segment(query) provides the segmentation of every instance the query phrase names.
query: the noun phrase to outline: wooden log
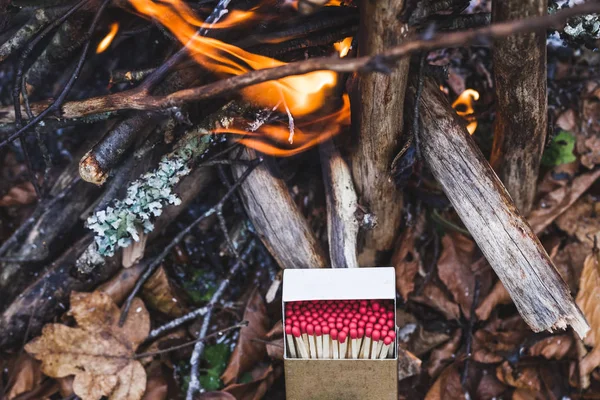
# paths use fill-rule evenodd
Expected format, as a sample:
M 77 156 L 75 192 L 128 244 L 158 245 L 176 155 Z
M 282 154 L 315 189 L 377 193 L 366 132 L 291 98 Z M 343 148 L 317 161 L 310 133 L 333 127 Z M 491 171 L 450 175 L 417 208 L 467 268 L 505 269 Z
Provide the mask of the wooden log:
M 240 188 L 241 197 L 247 213 L 263 243 L 278 263 L 281 268 L 320 268 L 327 267 L 328 263 L 324 253 L 308 223 L 294 202 L 284 181 L 272 175 L 265 163 L 261 163 L 246 179 Z M 250 160 L 256 158 L 256 153 L 250 149 L 244 149 L 241 159 Z M 247 166 L 233 165 L 232 170 L 235 177 L 240 178 Z
M 349 268 L 358 267 L 357 250 L 357 238 L 359 227 L 357 216 L 357 197 L 352 180 L 350 169 L 331 139 L 320 145 L 321 164 L 325 189 L 327 206 L 327 224 L 330 260 L 332 268 Z
M 496 114 L 491 163 L 508 190 L 518 209 L 526 216 L 530 211 L 535 197 L 540 162 L 545 142 L 547 130 L 547 95 L 546 36 L 545 31 L 534 32 L 509 36 L 494 42 L 493 57 L 496 92 Z M 495 0 L 492 9 L 492 23 L 544 15 L 547 13 L 547 0 L 533 0 L 529 1 L 515 0 Z
M 353 92 L 352 111 L 353 125 L 356 129 L 354 141 L 356 145 L 351 154 L 351 164 L 353 177 L 360 204 L 378 220 L 372 229 L 361 232 L 359 247 L 359 265 L 364 266 L 375 266 L 389 262 L 402 215 L 402 195 L 390 177 L 390 165 L 398 150 L 403 124 L 404 99 L 409 65 L 409 57 L 401 60 L 390 74 L 371 72 L 359 76 L 357 87 Z M 406 25 L 398 19 L 405 2 L 392 0 L 361 1 L 361 18 L 359 30 L 359 52 L 361 56 L 372 55 L 398 45 L 404 40 L 408 31 Z
M 570 295 L 568 287 L 561 277 L 535 234 L 515 206 L 506 190 L 470 136 L 433 79 L 426 78 L 419 105 L 421 125 L 420 138 L 422 154 L 431 171 L 442 187 L 458 214 L 509 293 L 522 317 L 535 332 L 572 326 L 580 337 L 584 337 L 589 329 L 587 322 Z

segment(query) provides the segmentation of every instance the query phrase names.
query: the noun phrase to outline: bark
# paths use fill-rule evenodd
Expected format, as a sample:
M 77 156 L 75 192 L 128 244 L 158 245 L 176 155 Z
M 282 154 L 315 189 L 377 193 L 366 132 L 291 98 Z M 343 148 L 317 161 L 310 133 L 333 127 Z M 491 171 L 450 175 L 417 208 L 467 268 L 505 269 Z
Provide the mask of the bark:
M 493 57 L 497 102 L 491 163 L 511 195 L 517 207 L 524 215 L 528 214 L 533 204 L 541 157 L 544 147 L 547 130 L 546 55 L 546 36 L 544 31 L 514 35 L 494 41 Z M 547 0 L 524 1 L 520 0 L 493 1 L 492 22 L 500 22 L 547 14 Z
M 456 115 L 435 81 L 427 78 L 420 101 L 420 116 L 422 124 L 420 135 L 421 151 L 430 169 L 443 188 L 458 214 L 509 293 L 523 318 L 535 332 L 572 326 L 580 337 L 584 337 L 590 327 L 570 295 L 568 287 L 562 279 L 534 232 L 516 208 L 508 193 Z
M 354 187 L 349 167 L 335 147 L 333 140 L 329 140 L 320 145 L 321 163 L 327 203 L 327 223 L 330 259 L 332 268 L 349 268 L 358 267 L 357 252 L 357 238 L 359 227 L 357 216 L 357 197 Z
M 390 176 L 390 165 L 398 149 L 403 125 L 404 100 L 409 64 L 409 59 L 405 58 L 388 74 L 369 72 L 359 77 L 357 88 L 353 94 L 353 126 L 357 129 L 355 139 L 356 147 L 351 154 L 352 173 L 360 204 L 378 220 L 373 229 L 362 232 L 359 244 L 359 265 L 364 266 L 374 266 L 388 263 L 402 216 L 402 196 Z M 361 56 L 376 54 L 402 43 L 407 33 L 407 26 L 398 19 L 404 4 L 402 0 L 361 1 L 361 20 L 359 30 L 359 52 Z
M 329 266 L 325 255 L 308 223 L 294 202 L 284 181 L 272 175 L 265 163 L 261 163 L 247 178 L 241 186 L 240 192 L 247 213 L 264 245 L 282 268 L 321 268 Z M 247 166 L 232 166 L 233 174 L 237 178 L 242 175 Z M 241 159 L 253 159 L 257 156 L 252 149 L 245 149 Z

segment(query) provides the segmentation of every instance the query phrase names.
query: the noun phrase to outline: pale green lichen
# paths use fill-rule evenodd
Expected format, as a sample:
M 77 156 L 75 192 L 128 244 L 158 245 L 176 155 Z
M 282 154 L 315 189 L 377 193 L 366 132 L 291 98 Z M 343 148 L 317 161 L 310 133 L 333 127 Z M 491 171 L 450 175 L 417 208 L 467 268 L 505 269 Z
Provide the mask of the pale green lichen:
M 96 232 L 95 241 L 98 253 L 103 256 L 112 256 L 119 247 L 127 247 L 134 241 L 139 241 L 138 231 L 142 230 L 147 233 L 153 230 L 154 226 L 153 222 L 156 217 L 160 216 L 165 205 L 179 205 L 181 201 L 174 192 L 174 188 L 181 178 L 190 173 L 189 163 L 196 157 L 205 151 L 211 138 L 206 131 L 196 131 L 194 135 L 187 135 L 184 145 L 162 158 L 157 168 L 143 175 L 129 185 L 125 198 L 121 200 L 115 200 L 105 209 L 98 211 L 87 219 L 88 228 Z

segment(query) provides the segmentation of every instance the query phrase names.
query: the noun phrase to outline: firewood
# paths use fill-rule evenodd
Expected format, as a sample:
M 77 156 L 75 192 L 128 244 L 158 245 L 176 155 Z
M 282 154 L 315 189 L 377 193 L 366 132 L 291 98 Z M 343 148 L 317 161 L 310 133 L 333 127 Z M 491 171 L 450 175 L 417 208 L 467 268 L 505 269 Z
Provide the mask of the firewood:
M 335 146 L 332 140 L 324 142 L 320 146 L 321 161 L 327 204 L 327 220 L 329 251 L 332 268 L 359 267 L 356 253 L 359 224 L 357 217 L 357 198 L 349 167 Z
M 420 133 L 421 152 L 429 168 L 442 187 L 458 214 L 509 293 L 522 317 L 535 332 L 572 326 L 580 337 L 584 337 L 589 329 L 587 322 L 570 295 L 568 287 L 562 279 L 537 237 L 515 206 L 508 193 L 468 133 L 433 79 L 427 77 L 419 103 L 422 126 Z
M 545 142 L 547 127 L 547 118 L 546 65 L 546 35 L 544 30 L 536 32 L 513 35 L 494 41 L 493 56 L 497 103 L 491 163 L 508 190 L 518 209 L 525 215 L 529 213 L 535 197 L 540 162 Z M 492 22 L 502 22 L 520 18 L 545 15 L 547 11 L 547 0 L 523 1 L 519 0 L 493 1 Z
M 321 268 L 329 266 L 325 255 L 308 223 L 294 202 L 284 181 L 272 175 L 267 166 L 263 163 L 256 168 L 241 185 L 241 196 L 247 213 L 263 243 L 282 268 Z M 256 159 L 256 153 L 250 149 L 244 149 L 241 158 L 247 160 Z M 235 178 L 239 178 L 247 167 L 233 164 L 232 169 Z
M 403 125 L 404 98 L 410 59 L 405 58 L 388 74 L 370 72 L 359 77 L 357 86 L 353 94 L 353 125 L 356 129 L 355 148 L 351 156 L 352 173 L 359 201 L 376 220 L 376 224 L 372 229 L 362 232 L 359 244 L 359 265 L 364 266 L 374 266 L 388 263 L 402 216 L 402 195 L 390 177 L 390 165 L 398 149 Z M 408 32 L 407 26 L 398 19 L 405 2 L 401 1 L 361 1 L 361 21 L 359 29 L 359 51 L 361 56 L 377 54 L 391 47 L 397 46 L 403 42 Z

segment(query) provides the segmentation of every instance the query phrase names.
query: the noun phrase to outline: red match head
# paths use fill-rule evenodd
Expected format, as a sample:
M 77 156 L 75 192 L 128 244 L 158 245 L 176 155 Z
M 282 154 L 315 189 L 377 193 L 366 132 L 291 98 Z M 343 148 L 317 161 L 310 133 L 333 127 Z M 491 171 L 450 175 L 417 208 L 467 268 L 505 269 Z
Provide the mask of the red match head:
M 298 320 L 294 321 L 293 321 L 292 325 L 295 326 L 300 327 L 300 321 L 296 321 Z
M 394 318 L 394 313 L 393 311 L 389 311 L 387 314 L 387 318 L 390 320 L 393 320 Z
M 368 305 L 368 301 L 366 300 L 362 300 L 359 302 L 361 307 L 366 307 Z
M 372 304 L 372 307 L 373 311 L 378 311 L 380 308 L 380 304 L 377 302 L 376 302 Z
M 348 326 L 350 324 L 350 320 L 346 318 L 346 319 L 343 320 L 343 324 L 346 326 Z
M 292 314 L 289 318 L 289 320 L 293 321 L 297 321 L 298 319 L 298 317 L 295 313 L 293 316 Z
M 337 340 L 338 338 L 338 333 L 337 329 L 331 329 L 330 334 L 332 340 Z
M 349 326 L 352 329 L 356 329 L 358 327 L 357 323 L 353 322 L 351 322 L 350 321 Z
M 371 323 L 373 323 L 373 324 L 377 322 L 377 318 L 374 316 L 370 316 L 368 321 Z
M 358 337 L 358 333 L 356 329 L 350 329 L 349 334 L 350 332 L 350 338 L 352 339 L 356 339 Z
M 290 316 L 294 315 L 294 311 L 292 309 L 288 308 L 287 308 L 285 312 L 285 316 L 288 317 L 292 317 Z
M 393 338 L 391 339 L 395 339 L 396 335 L 395 336 L 395 331 L 391 330 L 389 332 L 388 330 L 388 335 L 386 336 Z
M 366 324 L 365 321 L 361 320 L 359 321 L 358 321 L 357 325 L 359 326 L 357 327 L 364 328 Z
M 372 340 L 375 341 L 379 341 L 381 337 L 381 334 L 379 330 L 373 330 L 372 335 Z
M 300 326 L 300 328 L 303 333 L 306 332 L 307 326 L 307 322 L 305 321 L 301 321 Z
M 324 314 L 323 312 L 323 318 L 326 320 L 328 320 L 330 316 L 330 313 L 329 312 L 325 312 Z
M 363 306 L 359 308 L 359 313 L 362 314 L 366 314 L 367 310 L 367 308 Z
M 296 336 L 296 338 L 301 336 L 301 332 L 299 328 L 295 326 L 292 329 L 292 333 L 295 338 Z
M 388 346 L 393 342 L 393 339 L 391 337 L 387 336 L 383 339 L 385 345 L 389 345 Z
M 344 326 L 342 322 L 337 322 L 336 324 L 336 328 L 339 330 L 341 330 L 343 327 Z
M 380 317 L 378 321 L 379 324 L 381 325 L 385 325 L 387 322 L 387 318 Z
M 303 315 L 299 315 L 298 318 L 298 320 L 302 321 L 306 321 L 306 317 Z
M 317 336 L 321 336 L 322 334 L 322 329 L 320 325 L 316 325 L 314 329 L 316 337 Z
M 310 311 L 306 310 L 307 311 L 304 311 L 303 315 L 306 317 L 310 317 L 312 313 Z
M 312 335 L 314 335 L 314 326 L 312 324 L 308 324 L 306 327 L 307 334 Z
M 382 327 L 380 324 L 374 324 L 373 327 L 374 330 L 378 330 L 381 331 Z
M 285 333 L 288 335 L 292 334 L 292 329 L 293 329 L 291 325 L 286 325 L 285 329 Z
M 367 322 L 368 322 L 369 318 L 369 316 L 365 314 L 366 315 L 361 316 L 361 320 Z
M 365 330 L 362 328 L 358 328 L 357 331 L 358 337 L 362 338 L 365 334 Z
M 388 319 L 386 323 L 387 327 L 391 329 L 394 327 L 394 321 L 392 319 Z
M 348 326 L 344 326 L 342 329 L 342 331 L 348 333 L 350 329 Z
M 366 328 L 365 331 L 365 336 L 370 338 L 372 335 L 372 328 Z
M 312 318 L 315 319 L 319 318 L 319 313 L 315 312 L 312 313 Z
M 330 329 L 329 326 L 323 326 L 322 329 L 322 331 L 324 335 L 328 335 L 330 333 Z
M 367 328 L 369 328 L 373 329 L 373 325 L 375 324 L 369 322 L 365 324 L 366 329 Z
M 308 323 L 312 323 L 314 319 L 312 318 L 314 317 L 308 316 L 310 317 L 306 317 L 306 320 Z
M 340 332 L 338 336 L 340 343 L 344 343 L 346 339 L 347 335 L 347 333 L 343 331 L 341 332 Z

